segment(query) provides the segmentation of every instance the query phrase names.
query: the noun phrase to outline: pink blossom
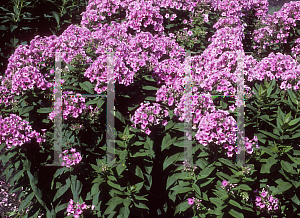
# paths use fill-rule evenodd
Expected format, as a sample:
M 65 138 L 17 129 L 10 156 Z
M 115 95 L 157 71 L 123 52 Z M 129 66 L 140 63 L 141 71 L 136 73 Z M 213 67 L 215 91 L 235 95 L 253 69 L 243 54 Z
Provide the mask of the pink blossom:
M 188 198 L 188 204 L 192 205 L 193 203 L 194 205 L 194 200 L 192 198 Z

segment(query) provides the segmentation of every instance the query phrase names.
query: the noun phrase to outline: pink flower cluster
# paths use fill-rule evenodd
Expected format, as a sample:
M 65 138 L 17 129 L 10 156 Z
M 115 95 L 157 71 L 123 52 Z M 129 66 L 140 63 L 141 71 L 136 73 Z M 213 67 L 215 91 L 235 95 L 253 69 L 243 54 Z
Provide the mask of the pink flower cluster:
M 193 205 L 195 202 L 196 207 L 197 205 L 197 210 L 201 209 L 200 208 L 200 202 L 203 201 L 194 197 L 190 198 L 188 198 L 188 204 Z
M 295 41 L 294 45 L 295 44 L 291 50 L 294 57 L 296 58 L 296 56 L 300 54 L 300 38 L 299 38 Z
M 142 132 L 144 132 L 149 135 L 151 132 L 149 128 L 146 129 L 147 126 L 157 125 L 161 119 L 165 118 L 169 115 L 167 110 L 162 111 L 162 109 L 158 103 L 153 103 L 153 107 L 152 105 L 151 107 L 149 102 L 145 102 L 147 103 L 143 103 L 139 104 L 141 105 L 135 112 L 131 119 L 131 120 L 133 124 L 132 126 L 136 128 L 136 124 L 141 124 Z M 166 126 L 167 124 L 167 120 L 162 120 L 162 125 Z
M 6 85 L 10 90 L 5 90 L 9 92 L 3 94 L 10 95 L 15 93 L 18 95 L 22 92 L 28 89 L 33 89 L 35 85 L 40 89 L 45 90 L 53 86 L 53 81 L 45 79 L 50 77 L 49 73 L 42 74 L 40 68 L 48 66 L 54 66 L 54 60 L 55 52 L 66 52 L 60 57 L 67 63 L 78 59 L 78 54 L 87 63 L 91 62 L 90 58 L 86 56 L 85 51 L 83 48 L 91 39 L 89 29 L 79 27 L 71 24 L 65 32 L 59 37 L 55 36 L 45 37 L 36 36 L 33 40 L 30 41 L 30 45 L 20 45 L 9 59 L 8 67 L 5 72 L 6 76 L 2 82 L 2 86 Z M 39 62 L 48 62 L 43 64 Z M 50 72 L 53 73 L 54 69 Z
M 31 139 L 29 138 L 37 138 L 37 142 L 40 143 L 41 141 L 45 142 L 44 136 L 40 137 L 40 134 L 34 130 L 32 132 L 32 127 L 30 126 L 28 121 L 24 120 L 23 120 L 18 116 L 14 114 L 10 114 L 10 116 L 3 119 L 1 114 L 0 117 L 0 143 L 1 145 L 4 141 L 6 144 L 8 149 L 12 148 L 12 144 L 14 146 L 20 146 L 24 144 L 25 142 L 29 142 Z
M 199 0 L 190 0 L 184 1 L 180 0 L 176 1 L 166 0 L 153 0 L 147 1 L 143 0 L 139 1 L 125 0 L 126 1 L 115 0 L 111 0 L 103 1 L 97 0 L 95 1 L 89 1 L 86 11 L 82 13 L 82 18 L 81 25 L 92 29 L 96 30 L 102 27 L 102 24 L 99 24 L 99 21 L 106 19 L 106 15 L 110 16 L 115 15 L 121 11 L 121 10 L 126 11 L 125 21 L 122 22 L 126 23 L 130 28 L 139 32 L 151 24 L 153 25 L 153 30 L 160 34 L 164 32 L 163 22 L 165 17 L 167 20 L 169 17 L 172 22 L 178 15 L 174 14 L 170 15 L 166 13 L 163 17 L 160 13 L 161 8 L 181 10 L 187 10 L 191 12 L 196 11 L 199 7 Z M 211 0 L 205 0 L 200 3 L 209 2 Z M 119 17 L 116 19 L 124 19 L 124 17 Z
M 224 180 L 223 179 L 221 188 L 224 189 L 227 187 L 227 191 L 228 191 L 233 194 L 235 193 L 231 190 L 237 186 L 237 184 L 232 184 L 228 181 Z M 228 187 L 226 186 L 229 185 Z
M 293 89 L 297 91 L 299 89 L 300 81 L 300 65 L 297 65 L 297 62 L 289 55 L 278 53 L 276 55 L 272 52 L 267 57 L 262 59 L 259 63 L 257 63 L 253 70 L 257 74 L 248 75 L 248 79 L 250 82 L 254 80 L 253 79 L 262 81 L 263 79 L 270 80 L 276 79 L 277 80 L 281 79 L 282 81 L 280 87 L 282 90 Z
M 83 97 L 78 97 L 83 95 L 79 94 L 81 93 L 77 93 L 76 96 L 73 91 L 64 91 L 62 97 L 62 99 L 64 103 L 62 107 L 63 115 L 63 117 L 66 121 L 68 117 L 68 115 L 72 115 L 72 119 L 74 118 L 78 118 L 80 113 L 81 115 L 84 111 L 84 113 L 88 113 L 88 110 L 92 111 L 94 109 L 93 108 L 90 104 L 88 108 L 85 103 L 85 98 Z M 52 120 L 54 119 L 56 114 L 55 107 L 54 105 L 54 111 L 52 111 L 49 115 L 49 119 Z
M 87 206 L 84 201 L 82 204 L 79 204 L 78 201 L 75 205 L 74 203 L 75 202 L 71 199 L 70 198 L 69 204 L 67 208 L 67 216 L 70 216 L 72 213 L 74 218 L 79 218 L 82 213 L 84 209 L 89 209 L 90 207 L 93 211 L 95 207 L 94 205 L 90 206 Z
M 73 165 L 78 164 L 82 159 L 82 158 L 79 152 L 78 151 L 77 153 L 75 148 L 71 148 L 70 151 L 70 152 L 74 153 L 72 154 L 67 154 L 68 150 L 63 151 L 62 153 L 66 155 L 64 156 L 61 155 L 63 154 L 60 154 L 59 158 L 63 157 L 63 159 L 65 162 L 61 162 L 63 163 L 60 165 L 64 166 L 69 167 Z
M 258 48 L 259 49 L 265 49 L 267 45 L 282 43 L 287 43 L 287 39 L 289 35 L 290 29 L 296 26 L 296 21 L 300 21 L 300 15 L 299 11 L 300 7 L 300 1 L 292 2 L 285 3 L 281 9 L 272 15 L 269 14 L 262 18 L 259 25 L 264 26 L 259 29 L 255 30 L 253 33 L 254 40 L 259 44 L 255 46 L 254 45 L 254 49 Z
M 264 187 L 263 189 L 260 193 L 260 196 L 257 196 L 255 200 L 255 205 L 261 209 L 262 209 L 266 207 L 269 210 L 267 211 L 277 210 L 278 208 L 278 199 L 273 197 L 273 196 L 268 193 L 268 191 L 265 191 Z

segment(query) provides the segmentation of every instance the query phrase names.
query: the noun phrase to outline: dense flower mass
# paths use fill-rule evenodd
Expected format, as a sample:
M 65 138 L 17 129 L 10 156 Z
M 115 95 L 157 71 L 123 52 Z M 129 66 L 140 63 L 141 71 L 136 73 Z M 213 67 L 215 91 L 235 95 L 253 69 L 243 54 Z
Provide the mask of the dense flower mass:
M 29 138 L 36 138 L 38 143 L 42 142 L 41 141 L 45 142 L 46 140 L 43 135 L 42 138 L 39 133 L 34 130 L 32 132 L 32 127 L 30 126 L 28 121 L 24 120 L 20 117 L 14 114 L 10 114 L 10 116 L 8 117 L 2 118 L 2 115 L 0 115 L 0 143 L 1 145 L 4 141 L 6 144 L 8 149 L 12 148 L 12 144 L 14 146 L 21 146 L 26 142 L 28 142 L 32 140 Z
M 83 212 L 83 210 L 91 208 L 93 211 L 95 207 L 94 205 L 90 206 L 86 205 L 84 201 L 82 204 L 81 204 L 77 202 L 75 205 L 73 199 L 70 199 L 69 204 L 67 208 L 67 212 L 68 212 L 67 216 L 73 215 L 74 218 L 79 218 L 80 216 Z
M 155 103 L 154 102 L 152 107 L 149 102 L 144 103 L 141 103 L 141 105 L 135 113 L 131 119 L 131 120 L 133 124 L 132 126 L 136 127 L 137 124 L 141 124 L 142 132 L 144 132 L 149 135 L 151 132 L 149 128 L 146 127 L 149 126 L 156 125 L 158 124 L 160 120 L 162 120 L 162 126 L 163 125 L 167 125 L 167 120 L 163 120 L 162 119 L 168 116 L 168 111 L 166 110 L 162 111 L 162 110 L 159 104 Z
M 263 188 L 264 189 L 260 192 L 260 196 L 256 196 L 255 203 L 256 206 L 260 209 L 264 209 L 264 208 L 268 210 L 269 211 L 276 211 L 278 208 L 278 203 L 279 203 L 277 198 L 275 198 L 271 195 L 270 195 L 268 191 L 267 191 Z
M 72 148 L 71 147 L 70 152 L 74 154 L 67 154 L 68 152 L 68 150 L 63 151 L 62 153 L 66 155 L 65 156 L 61 155 L 59 156 L 62 157 L 64 161 L 62 162 L 62 166 L 70 167 L 71 166 L 79 163 L 82 159 L 82 158 L 79 152 L 78 151 L 77 153 L 75 148 Z
M 300 1 L 285 3 L 281 9 L 272 15 L 268 14 L 261 19 L 259 24 L 261 27 L 253 32 L 254 39 L 258 44 L 252 48 L 257 49 L 265 49 L 266 46 L 279 44 L 280 43 L 287 43 L 287 39 L 292 29 L 296 26 L 296 22 L 300 20 L 300 16 L 299 12 L 300 6 Z

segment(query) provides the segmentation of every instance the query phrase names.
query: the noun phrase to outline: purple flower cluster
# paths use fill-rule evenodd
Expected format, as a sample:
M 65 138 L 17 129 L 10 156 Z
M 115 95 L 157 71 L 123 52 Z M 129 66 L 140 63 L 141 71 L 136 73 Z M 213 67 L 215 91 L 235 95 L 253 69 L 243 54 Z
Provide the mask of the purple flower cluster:
M 0 143 L 1 145 L 4 141 L 6 144 L 8 149 L 12 148 L 12 144 L 14 146 L 20 146 L 24 144 L 25 142 L 29 142 L 31 139 L 29 138 L 37 138 L 37 142 L 40 143 L 41 141 L 45 142 L 44 136 L 40 137 L 40 134 L 34 130 L 32 132 L 32 127 L 30 126 L 28 121 L 24 120 L 23 120 L 18 116 L 14 114 L 10 114 L 10 116 L 3 119 L 1 114 L 0 117 Z
M 198 206 L 196 207 L 198 211 L 200 208 L 200 202 L 203 201 L 194 197 L 191 198 L 188 198 L 188 204 L 193 205 L 195 203 L 194 207 L 195 206 Z
M 67 154 L 68 150 L 63 151 L 62 153 L 66 155 L 64 156 L 63 156 L 60 154 L 59 158 L 63 157 L 63 160 L 66 162 L 62 162 L 62 164 L 60 165 L 64 166 L 69 167 L 73 165 L 78 164 L 82 159 L 82 158 L 79 152 L 78 151 L 77 153 L 75 148 L 71 148 L 70 151 L 70 152 L 74 153 L 72 154 Z
M 160 12 L 161 8 L 181 10 L 193 12 L 199 9 L 200 3 L 210 2 L 210 0 L 205 0 L 200 2 L 197 0 L 190 0 L 184 1 L 180 0 L 176 1 L 170 0 L 153 0 L 147 1 L 143 0 L 139 1 L 125 0 L 126 1 L 114 0 L 109 0 L 105 1 L 97 0 L 95 1 L 90 1 L 87 7 L 85 12 L 82 13 L 82 18 L 81 25 L 91 29 L 96 30 L 102 27 L 102 24 L 99 24 L 99 21 L 105 20 L 107 16 L 111 16 L 123 10 L 126 11 L 125 21 L 122 22 L 126 23 L 130 28 L 140 33 L 142 25 L 145 28 L 151 24 L 153 25 L 153 29 L 159 34 L 163 34 L 164 30 L 163 24 L 164 18 L 173 21 L 177 16 L 176 14 L 172 14 L 170 17 L 168 13 L 161 15 Z
M 296 58 L 296 56 L 300 54 L 300 38 L 299 38 L 295 41 L 295 45 L 294 46 L 291 50 L 292 53 L 295 58 Z M 298 60 L 299 62 L 299 59 Z
M 79 204 L 78 201 L 75 205 L 74 203 L 75 202 L 71 199 L 70 198 L 69 204 L 67 208 L 67 216 L 70 216 L 72 213 L 74 218 L 79 218 L 82 213 L 84 209 L 89 209 L 90 207 L 93 211 L 95 207 L 94 205 L 90 206 L 87 206 L 84 201 L 82 204 Z
M 269 210 L 267 211 L 277 210 L 278 208 L 278 199 L 273 197 L 273 196 L 268 193 L 268 191 L 265 191 L 264 187 L 263 189 L 260 193 L 260 196 L 256 196 L 255 202 L 256 206 L 260 208 L 261 209 L 266 208 Z
M 132 126 L 136 127 L 137 124 L 141 124 L 142 132 L 144 132 L 149 135 L 151 132 L 149 128 L 146 127 L 148 126 L 157 125 L 161 119 L 165 118 L 169 115 L 167 110 L 162 111 L 162 109 L 158 103 L 153 103 L 153 107 L 152 105 L 151 107 L 149 102 L 145 102 L 147 103 L 143 103 L 139 104 L 141 105 L 135 112 L 131 119 L 131 120 L 133 124 Z M 162 120 L 162 125 L 166 126 L 167 124 L 167 120 Z
M 62 107 L 63 115 L 63 117 L 66 121 L 68 117 L 68 115 L 72 115 L 72 119 L 80 117 L 79 116 L 79 114 L 86 113 L 88 113 L 88 110 L 92 111 L 94 109 L 93 108 L 90 104 L 88 108 L 85 103 L 85 98 L 83 97 L 78 97 L 83 95 L 79 94 L 81 93 L 77 93 L 76 96 L 73 91 L 64 91 L 62 97 L 62 99 L 64 103 Z M 49 115 L 49 119 L 52 120 L 54 119 L 56 114 L 54 109 Z
M 222 183 L 222 184 L 221 188 L 224 189 L 227 187 L 227 191 L 228 191 L 233 194 L 234 194 L 233 190 L 231 190 L 237 186 L 237 184 L 231 184 L 230 181 L 223 180 Z
M 262 17 L 258 25 L 263 27 L 258 29 L 253 32 L 253 36 L 258 45 L 254 46 L 254 49 L 258 48 L 259 49 L 265 49 L 267 45 L 271 45 L 271 44 L 275 45 L 279 43 L 287 43 L 287 39 L 291 30 L 296 26 L 296 21 L 300 21 L 300 15 L 299 11 L 300 7 L 300 1 L 292 2 L 285 3 L 281 9 L 272 15 L 268 14 L 267 16 Z
M 262 81 L 263 79 L 267 79 L 271 80 L 276 79 L 276 80 L 280 79 L 284 81 L 279 85 L 282 90 L 293 89 L 297 91 L 299 89 L 300 81 L 300 65 L 297 65 L 297 62 L 289 55 L 285 55 L 280 53 L 274 54 L 273 52 L 268 55 L 268 57 L 264 58 L 258 63 L 256 65 L 253 69 L 256 73 L 255 75 L 249 75 L 248 79 L 249 79 L 250 83 L 253 79 Z
M 5 72 L 6 76 L 2 82 L 2 86 L 6 85 L 11 90 L 0 89 L 4 94 L 9 95 L 16 93 L 18 95 L 22 92 L 28 89 L 34 89 L 34 86 L 43 90 L 48 89 L 53 86 L 53 82 L 50 80 L 45 79 L 47 78 L 53 78 L 55 75 L 44 74 L 40 73 L 41 67 L 54 66 L 54 60 L 55 52 L 66 52 L 62 55 L 62 59 L 67 63 L 78 59 L 79 55 L 83 61 L 87 63 L 91 62 L 90 58 L 86 56 L 83 46 L 91 40 L 89 29 L 79 27 L 71 24 L 64 33 L 60 37 L 54 36 L 46 37 L 42 38 L 38 36 L 31 40 L 30 45 L 20 45 L 9 59 L 8 67 Z M 55 70 L 51 69 L 50 73 L 53 74 Z M 3 101 L 7 101 L 6 96 Z M 46 63 L 39 63 L 49 61 Z

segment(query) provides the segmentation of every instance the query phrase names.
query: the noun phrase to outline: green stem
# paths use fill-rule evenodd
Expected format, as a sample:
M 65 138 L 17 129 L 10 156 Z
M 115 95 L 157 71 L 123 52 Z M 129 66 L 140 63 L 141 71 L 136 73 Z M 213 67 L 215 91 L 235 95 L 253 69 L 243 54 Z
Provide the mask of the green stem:
M 23 7 L 23 0 L 21 0 L 21 6 L 20 7 L 18 16 L 16 20 L 15 19 L 15 23 L 16 21 L 17 23 L 20 16 L 22 7 Z

